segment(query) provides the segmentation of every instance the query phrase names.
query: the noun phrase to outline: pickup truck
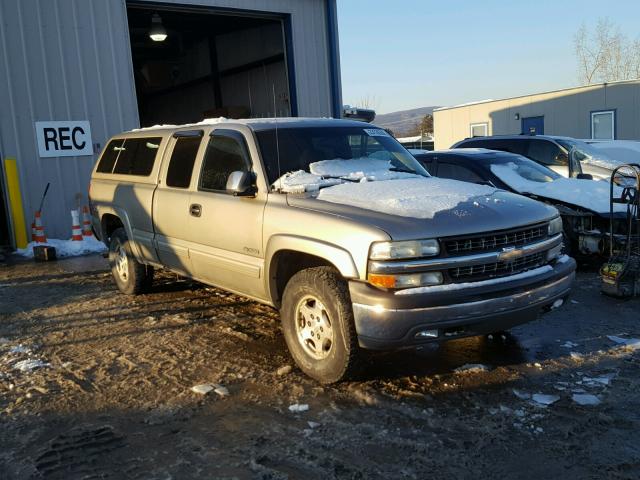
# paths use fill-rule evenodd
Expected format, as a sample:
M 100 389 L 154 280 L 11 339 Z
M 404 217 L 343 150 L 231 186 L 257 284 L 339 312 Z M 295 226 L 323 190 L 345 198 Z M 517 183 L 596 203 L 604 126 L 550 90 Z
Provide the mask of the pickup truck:
M 386 131 L 354 120 L 284 118 L 239 120 L 213 119 L 190 125 L 150 127 L 117 135 L 108 142 L 91 175 L 90 200 L 94 231 L 109 248 L 109 260 L 116 285 L 125 294 L 141 294 L 150 288 L 155 268 L 163 268 L 280 309 L 283 334 L 293 359 L 303 372 L 323 383 L 337 382 L 358 373 L 364 349 L 412 348 L 421 344 L 501 331 L 536 318 L 541 311 L 560 306 L 569 293 L 575 276 L 575 261 L 562 253 L 562 222 L 555 207 L 485 185 L 476 185 L 433 177 Z

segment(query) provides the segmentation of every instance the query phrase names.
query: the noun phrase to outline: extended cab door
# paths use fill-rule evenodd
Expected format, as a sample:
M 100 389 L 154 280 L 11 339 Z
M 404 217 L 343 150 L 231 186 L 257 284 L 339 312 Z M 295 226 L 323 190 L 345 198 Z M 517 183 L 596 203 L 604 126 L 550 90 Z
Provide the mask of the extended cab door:
M 194 275 L 189 254 L 189 245 L 187 232 L 190 216 L 189 209 L 191 192 L 190 187 L 196 185 L 197 179 L 193 172 L 195 162 L 201 148 L 203 134 L 203 130 L 177 131 L 170 140 L 167 156 L 169 160 L 164 162 L 159 182 L 154 197 L 153 213 L 155 236 L 155 244 L 160 262 L 167 267 L 190 276 Z
M 255 297 L 264 298 L 264 257 L 262 249 L 262 234 L 263 216 L 268 192 L 258 188 L 251 196 L 235 196 L 225 190 L 228 176 L 235 171 L 258 172 L 260 163 L 252 161 L 246 139 L 240 131 L 226 129 L 214 129 L 207 141 L 207 145 L 200 167 L 198 185 L 191 195 L 188 228 L 191 261 L 196 278 L 220 287 Z

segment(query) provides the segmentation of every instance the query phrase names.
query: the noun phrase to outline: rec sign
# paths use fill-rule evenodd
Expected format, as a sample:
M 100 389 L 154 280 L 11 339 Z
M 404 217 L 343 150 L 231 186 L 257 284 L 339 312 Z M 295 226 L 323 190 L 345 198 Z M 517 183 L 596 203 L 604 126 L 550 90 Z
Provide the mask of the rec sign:
M 35 122 L 38 148 L 40 157 L 84 156 L 93 155 L 93 147 L 91 137 L 90 125 L 88 121 L 51 121 L 47 122 Z

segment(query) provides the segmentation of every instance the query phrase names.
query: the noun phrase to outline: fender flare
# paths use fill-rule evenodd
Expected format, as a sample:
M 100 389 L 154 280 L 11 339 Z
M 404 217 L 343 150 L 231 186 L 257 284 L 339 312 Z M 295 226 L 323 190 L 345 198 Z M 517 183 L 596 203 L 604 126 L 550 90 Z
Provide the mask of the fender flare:
M 285 234 L 276 234 L 269 238 L 265 252 L 265 274 L 266 290 L 270 295 L 272 299 L 275 298 L 274 294 L 275 282 L 272 281 L 272 275 L 274 258 L 278 252 L 285 250 L 293 251 L 307 254 L 322 258 L 333 265 L 340 273 L 345 278 L 359 278 L 358 270 L 350 252 L 343 248 L 320 240 L 301 236 Z
M 100 225 L 102 230 L 103 217 L 108 214 L 117 217 L 122 223 L 132 248 L 133 253 L 137 260 L 142 259 L 137 243 L 134 238 L 130 220 L 125 210 L 116 206 L 98 206 L 98 210 L 100 214 Z M 106 237 L 106 235 L 103 231 L 101 236 Z

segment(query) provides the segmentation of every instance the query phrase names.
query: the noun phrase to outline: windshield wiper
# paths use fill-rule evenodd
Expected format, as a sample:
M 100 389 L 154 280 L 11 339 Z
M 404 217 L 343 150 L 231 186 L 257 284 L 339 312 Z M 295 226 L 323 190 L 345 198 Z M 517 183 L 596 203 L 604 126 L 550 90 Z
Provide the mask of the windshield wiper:
M 418 175 L 420 174 L 417 173 L 413 170 L 408 169 L 399 167 L 393 167 L 389 168 L 389 171 L 395 172 L 408 173 Z
M 324 179 L 337 179 L 349 182 L 357 183 L 360 182 L 360 179 L 348 178 L 349 177 L 339 176 L 334 176 L 322 175 L 321 178 Z

